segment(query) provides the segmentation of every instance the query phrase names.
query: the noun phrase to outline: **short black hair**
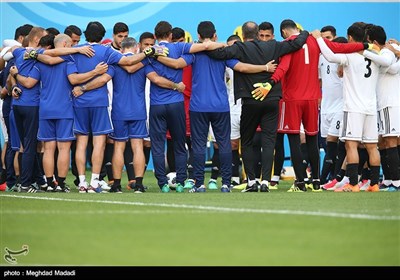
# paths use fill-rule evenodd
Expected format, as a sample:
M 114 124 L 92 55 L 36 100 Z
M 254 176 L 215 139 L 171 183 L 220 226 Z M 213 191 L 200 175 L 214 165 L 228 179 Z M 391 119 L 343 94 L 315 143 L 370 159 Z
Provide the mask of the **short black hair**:
M 34 26 L 30 24 L 26 24 L 21 26 L 20 26 L 15 30 L 15 34 L 14 38 L 16 41 L 19 37 L 20 36 L 26 37 L 29 33 L 33 27 Z
M 50 34 L 54 35 L 55 36 L 61 33 L 60 32 L 58 29 L 57 29 L 53 27 L 50 27 L 46 29 L 47 33 Z
M 209 39 L 213 37 L 216 32 L 216 30 L 214 24 L 210 21 L 203 21 L 198 24 L 197 31 L 199 35 L 202 39 Z
M 70 25 L 65 28 L 64 33 L 65 34 L 71 37 L 72 35 L 73 34 L 77 34 L 75 35 L 81 36 L 82 34 L 82 32 L 80 28 L 75 25 Z
M 259 26 L 259 30 L 271 30 L 272 34 L 274 34 L 274 27 L 272 23 L 268 22 L 262 22 Z
M 182 28 L 178 27 L 174 27 L 172 30 L 172 40 L 176 40 L 183 37 L 184 39 L 185 37 L 185 32 Z
M 374 25 L 372 26 L 366 30 L 367 40 L 368 38 L 370 42 L 376 41 L 379 43 L 377 44 L 384 45 L 385 43 L 387 38 L 385 30 L 384 31 L 383 27 L 376 25 Z
M 227 42 L 234 41 L 232 40 L 242 41 L 240 36 L 239 36 L 235 34 L 232 35 L 231 35 L 227 38 Z
M 145 32 L 141 34 L 139 38 L 139 42 L 141 42 L 145 39 L 155 39 L 154 36 L 154 34 L 150 32 Z
M 166 38 L 170 35 L 172 31 L 172 27 L 170 23 L 166 21 L 159 21 L 155 27 L 154 32 L 155 36 L 157 39 L 162 38 Z
M 331 32 L 331 33 L 333 36 L 334 38 L 336 35 L 336 28 L 334 26 L 328 25 L 326 26 L 324 26 L 321 30 L 320 32 Z
M 333 39 L 332 42 L 344 43 L 348 43 L 348 40 L 344 37 L 337 37 Z
M 122 32 L 129 32 L 129 28 L 125 23 L 121 22 L 117 22 L 114 26 L 113 29 L 113 33 L 114 35 Z
M 103 38 L 106 32 L 105 28 L 104 27 L 101 23 L 97 21 L 92 21 L 94 22 L 89 22 L 85 31 L 84 32 L 86 39 L 87 42 L 100 42 Z
M 364 41 L 365 33 L 365 29 L 358 24 L 352 24 L 347 30 L 347 34 L 353 38 L 356 42 L 362 42 Z
M 54 49 L 54 40 L 55 36 L 52 34 L 48 34 L 44 36 L 39 40 L 39 46 L 42 47 L 46 47 L 50 46 L 50 49 Z

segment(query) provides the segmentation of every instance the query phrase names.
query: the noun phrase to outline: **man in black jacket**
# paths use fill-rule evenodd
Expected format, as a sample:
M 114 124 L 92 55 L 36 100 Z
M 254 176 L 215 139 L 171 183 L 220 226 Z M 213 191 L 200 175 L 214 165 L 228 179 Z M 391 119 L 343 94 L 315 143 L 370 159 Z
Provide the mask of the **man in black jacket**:
M 262 130 L 262 180 L 260 188 L 260 192 L 269 192 L 268 184 L 271 178 L 271 173 L 278 120 L 279 106 L 279 101 L 282 96 L 282 92 L 280 83 L 276 84 L 271 90 L 264 100 L 255 100 L 250 92 L 255 89 L 253 85 L 261 81 L 265 81 L 270 79 L 273 74 L 266 72 L 254 74 L 249 74 L 234 72 L 234 88 L 235 100 L 242 98 L 242 109 L 240 126 L 242 157 L 248 180 L 247 185 L 243 192 L 258 192 L 258 184 L 255 180 L 254 163 L 255 158 L 252 147 L 252 141 L 258 125 L 260 125 Z M 280 56 L 297 50 L 301 48 L 309 35 L 307 31 L 302 31 L 298 37 L 293 40 L 289 40 L 281 42 L 275 40 L 265 41 L 257 40 L 258 26 L 255 22 L 249 21 L 243 24 L 242 29 L 243 38 L 245 42 L 237 42 L 231 46 L 208 52 L 211 57 L 217 59 L 229 59 L 234 58 L 238 59 L 242 62 L 253 64 L 266 64 L 272 60 L 278 61 Z

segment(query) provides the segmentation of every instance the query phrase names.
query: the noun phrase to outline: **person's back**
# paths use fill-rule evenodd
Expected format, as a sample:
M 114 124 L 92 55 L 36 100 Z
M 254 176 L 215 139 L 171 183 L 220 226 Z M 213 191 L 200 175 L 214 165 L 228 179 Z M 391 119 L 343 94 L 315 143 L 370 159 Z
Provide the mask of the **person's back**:
M 151 83 L 150 92 L 151 92 L 150 99 L 150 104 L 152 105 L 169 104 L 184 101 L 183 95 L 178 92 L 173 90 L 160 87 L 153 83 Z M 157 74 L 164 77 L 169 80 L 173 81 L 178 82 L 182 81 L 182 69 L 173 69 L 153 59 L 151 63 Z M 172 43 L 164 41 L 159 41 L 159 45 L 168 48 L 169 52 L 168 57 L 177 59 L 182 56 L 185 57 L 189 57 L 193 55 L 181 55 L 190 51 L 191 44 L 183 43 L 182 42 Z M 190 61 L 188 64 L 192 63 Z
M 286 100 L 313 100 L 321 98 L 321 93 L 318 75 L 318 65 L 320 53 L 319 47 L 314 37 L 310 36 L 306 39 L 306 43 L 303 48 L 286 56 L 282 57 L 281 63 L 290 58 L 289 68 L 282 81 L 283 99 Z M 288 38 L 292 40 L 294 36 Z

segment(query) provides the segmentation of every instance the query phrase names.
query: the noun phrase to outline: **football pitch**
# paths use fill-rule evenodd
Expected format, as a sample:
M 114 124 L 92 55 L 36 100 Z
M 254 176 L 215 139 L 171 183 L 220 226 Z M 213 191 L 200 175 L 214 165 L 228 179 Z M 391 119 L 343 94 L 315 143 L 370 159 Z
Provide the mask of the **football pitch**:
M 1 212 L 1 232 L 0 241 L 2 254 L 1 265 L 10 265 L 5 258 L 5 247 L 16 252 L 29 246 L 29 252 L 14 256 L 18 266 L 46 266 L 58 265 L 65 266 L 130 266 L 400 266 L 400 193 L 381 192 L 377 193 L 336 193 L 325 191 L 321 193 L 286 193 L 292 181 L 283 181 L 277 190 L 273 190 L 269 193 L 241 193 L 237 191 L 230 193 L 222 193 L 218 190 L 201 193 L 160 193 L 152 173 L 147 171 L 144 184 L 149 186 L 148 192 L 141 194 L 130 193 L 123 187 L 124 194 L 79 194 L 74 186 L 71 193 L 41 193 L 33 194 L 0 192 Z M 72 186 L 72 176 L 66 181 Z

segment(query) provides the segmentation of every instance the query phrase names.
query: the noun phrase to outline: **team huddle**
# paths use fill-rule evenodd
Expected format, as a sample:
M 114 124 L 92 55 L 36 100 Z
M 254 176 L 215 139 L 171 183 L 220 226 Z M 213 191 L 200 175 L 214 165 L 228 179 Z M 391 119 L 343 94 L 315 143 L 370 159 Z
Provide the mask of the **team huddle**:
M 284 160 L 283 135 L 288 137 L 295 180 L 289 192 L 333 190 L 337 192 L 382 191 L 399 191 L 400 185 L 400 45 L 395 39 L 388 40 L 382 26 L 357 22 L 347 28 L 347 38 L 337 36 L 333 25 L 308 33 L 292 20 L 286 19 L 279 24 L 282 41 L 275 40 L 274 27 L 270 22 L 257 23 L 249 21 L 242 24 L 242 35 L 231 35 L 224 44 L 218 41 L 214 24 L 207 20 L 197 25 L 198 42 L 187 42 L 184 30 L 165 21 L 159 21 L 152 32 L 144 32 L 137 41 L 129 35 L 129 26 L 120 22 L 113 26 L 113 40 L 104 40 L 105 28 L 99 21 L 89 22 L 84 32 L 86 43 L 79 44 L 82 31 L 72 24 L 61 33 L 55 29 L 24 25 L 16 29 L 14 40 L 4 40 L 0 56 L 3 135 L 7 136 L 2 155 L 3 170 L 1 178 L 8 191 L 31 192 L 70 192 L 65 182 L 71 163 L 76 185 L 80 193 L 122 192 L 121 181 L 124 165 L 129 179 L 128 188 L 137 193 L 145 193 L 144 174 L 151 154 L 158 186 L 161 192 L 170 192 L 172 188 L 167 175 L 171 170 L 176 174 L 173 191 L 205 192 L 207 188 L 229 193 L 236 185 L 245 184 L 242 192 L 269 192 L 278 187 Z M 211 178 L 206 188 L 205 177 L 206 149 L 210 136 L 214 144 Z M 319 135 L 323 138 L 326 154 L 321 168 Z M 85 180 L 88 160 L 91 166 L 91 180 Z M 220 172 L 222 184 L 219 188 L 216 180 Z M 239 170 L 241 160 L 245 176 L 241 176 Z M 381 167 L 384 176 L 380 182 Z M 106 175 L 110 183 L 103 181 Z

